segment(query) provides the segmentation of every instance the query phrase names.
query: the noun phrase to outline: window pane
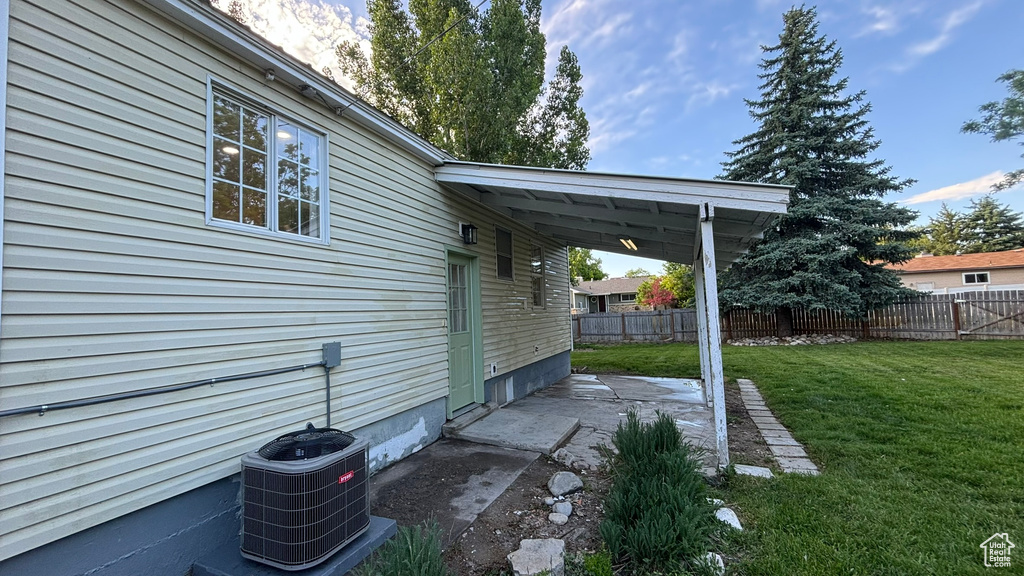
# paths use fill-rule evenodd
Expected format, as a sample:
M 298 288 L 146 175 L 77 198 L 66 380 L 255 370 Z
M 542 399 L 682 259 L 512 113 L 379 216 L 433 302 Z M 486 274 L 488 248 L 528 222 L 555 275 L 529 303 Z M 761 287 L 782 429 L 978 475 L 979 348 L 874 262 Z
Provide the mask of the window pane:
M 285 160 L 280 160 L 278 164 L 278 194 L 294 197 L 298 196 L 298 165 L 292 162 Z
M 213 217 L 217 219 L 238 222 L 239 220 L 239 188 L 237 185 L 221 182 L 213 182 L 213 188 L 212 209 Z
M 240 116 L 241 110 L 240 106 L 221 96 L 214 96 L 214 134 L 226 138 L 235 142 L 239 142 L 239 136 Z
M 286 158 L 294 161 L 298 161 L 298 128 L 284 121 L 278 120 L 276 133 L 277 153 L 279 158 Z
M 303 167 L 301 168 L 302 180 L 302 184 L 300 192 L 300 198 L 314 202 L 319 202 L 319 188 L 320 184 L 318 171 Z
M 246 186 L 262 189 L 267 189 L 266 166 L 266 155 L 251 149 L 243 149 L 242 154 L 243 163 L 242 166 L 242 183 Z
M 511 232 L 497 228 L 496 229 L 496 251 L 498 254 L 510 256 L 512 255 L 512 237 Z
M 236 143 L 215 137 L 214 141 L 213 162 L 213 173 L 215 177 L 220 178 L 234 182 L 239 182 L 240 149 Z
M 302 163 L 313 168 L 320 168 L 319 153 L 320 137 L 301 129 L 299 133 L 301 148 L 300 150 Z
M 534 246 L 531 251 L 531 270 L 533 274 L 543 274 L 543 251 L 542 247 Z
M 279 196 L 278 203 L 278 231 L 283 232 L 294 233 L 298 232 L 299 227 L 298 200 L 282 196 Z
M 539 307 L 544 305 L 544 279 L 542 276 L 532 277 L 532 287 L 533 305 Z
M 244 110 L 242 130 L 243 128 L 243 143 L 248 146 L 264 152 L 268 151 L 267 142 L 267 136 L 268 118 L 264 115 L 258 113 L 251 110 Z
M 513 279 L 512 264 L 512 259 L 508 257 L 499 256 L 497 260 L 497 274 L 499 278 Z
M 976 275 L 976 281 L 979 283 L 985 283 L 989 282 L 989 274 L 987 273 L 980 273 Z
M 266 211 L 267 193 L 262 190 L 257 190 L 249 188 L 244 188 L 243 193 L 242 216 L 242 222 L 248 224 L 262 227 L 266 227 Z
M 301 234 L 306 236 L 319 237 L 320 226 L 319 225 L 319 206 L 305 202 L 300 202 L 300 218 Z

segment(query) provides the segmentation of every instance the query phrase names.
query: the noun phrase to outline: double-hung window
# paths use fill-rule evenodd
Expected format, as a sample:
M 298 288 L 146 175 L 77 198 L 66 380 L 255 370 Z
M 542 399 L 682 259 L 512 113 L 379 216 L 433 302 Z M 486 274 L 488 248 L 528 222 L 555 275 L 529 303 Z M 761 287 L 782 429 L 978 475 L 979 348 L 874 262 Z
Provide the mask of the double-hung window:
M 512 232 L 495 226 L 496 275 L 498 279 L 513 281 L 514 277 L 513 250 L 513 241 Z
M 546 308 L 545 279 L 545 266 L 544 251 L 543 247 L 534 244 L 531 248 L 531 287 L 533 306 L 536 308 Z
M 212 225 L 288 238 L 325 243 L 329 241 L 329 208 L 326 167 L 327 136 L 241 96 L 211 83 L 208 164 L 207 221 Z
M 978 272 L 976 273 L 963 273 L 963 282 L 965 285 L 974 284 L 989 284 L 989 272 Z

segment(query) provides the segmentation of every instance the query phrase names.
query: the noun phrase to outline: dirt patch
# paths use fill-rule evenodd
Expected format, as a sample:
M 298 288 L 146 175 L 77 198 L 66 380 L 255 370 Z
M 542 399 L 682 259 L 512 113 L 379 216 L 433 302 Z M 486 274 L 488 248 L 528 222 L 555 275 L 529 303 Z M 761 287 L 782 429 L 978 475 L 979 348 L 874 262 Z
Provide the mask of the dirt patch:
M 732 380 L 728 380 L 725 386 L 727 428 L 730 459 L 733 463 L 769 467 L 776 471 L 779 470 L 770 450 L 743 404 L 738 384 Z
M 542 456 L 528 466 L 515 482 L 477 518 L 473 525 L 445 551 L 445 560 L 454 576 L 478 576 L 486 574 L 497 574 L 510 569 L 506 556 L 518 548 L 521 540 L 529 538 L 559 538 L 565 540 L 567 553 L 598 550 L 601 545 L 599 526 L 602 516 L 602 503 L 611 482 L 604 470 L 582 472 L 570 469 L 546 456 Z M 583 492 L 565 497 L 574 507 L 567 524 L 559 527 L 548 520 L 550 508 L 544 504 L 544 498 L 551 496 L 546 483 L 555 472 L 569 469 L 582 478 L 585 486 Z

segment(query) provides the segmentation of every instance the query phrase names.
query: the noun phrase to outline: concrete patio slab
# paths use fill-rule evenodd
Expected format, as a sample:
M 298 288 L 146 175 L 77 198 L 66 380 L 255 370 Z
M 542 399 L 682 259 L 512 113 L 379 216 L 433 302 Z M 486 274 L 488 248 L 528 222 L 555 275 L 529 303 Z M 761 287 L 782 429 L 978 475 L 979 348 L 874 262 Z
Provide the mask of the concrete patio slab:
M 537 414 L 519 409 L 515 406 L 509 406 L 493 412 L 465 427 L 451 432 L 449 437 L 477 443 L 551 454 L 579 428 L 580 422 L 578 418 L 555 414 Z

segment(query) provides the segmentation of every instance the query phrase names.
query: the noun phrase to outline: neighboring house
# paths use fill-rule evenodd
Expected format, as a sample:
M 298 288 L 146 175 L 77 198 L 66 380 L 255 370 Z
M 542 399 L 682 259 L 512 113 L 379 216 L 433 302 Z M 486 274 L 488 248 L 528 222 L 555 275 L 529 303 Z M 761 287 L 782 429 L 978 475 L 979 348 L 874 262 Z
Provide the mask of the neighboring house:
M 632 278 L 620 277 L 596 281 L 580 281 L 578 286 L 571 288 L 574 295 L 574 313 L 621 312 L 639 310 L 651 310 L 650 306 L 640 305 L 637 301 L 637 288 L 650 277 L 640 277 Z
M 372 469 L 395 462 L 439 438 L 443 422 L 485 401 L 522 397 L 569 374 L 570 314 L 567 245 L 696 264 L 701 328 L 707 342 L 719 339 L 713 271 L 737 259 L 788 205 L 789 187 L 460 163 L 201 0 L 3 0 L 0 14 L 0 276 L 0 574 L 186 574 L 193 559 L 238 534 L 238 459 L 281 433 L 328 422 L 369 441 Z M 709 346 L 700 347 L 702 373 L 715 399 L 716 445 L 722 466 L 728 464 L 720 356 Z M 339 342 L 341 364 L 325 370 L 320 347 Z
M 1024 248 L 1010 251 L 942 256 L 920 256 L 902 264 L 888 266 L 898 272 L 904 285 L 918 291 L 942 294 L 951 294 L 974 291 L 1005 290 L 1017 290 L 1024 289 Z

